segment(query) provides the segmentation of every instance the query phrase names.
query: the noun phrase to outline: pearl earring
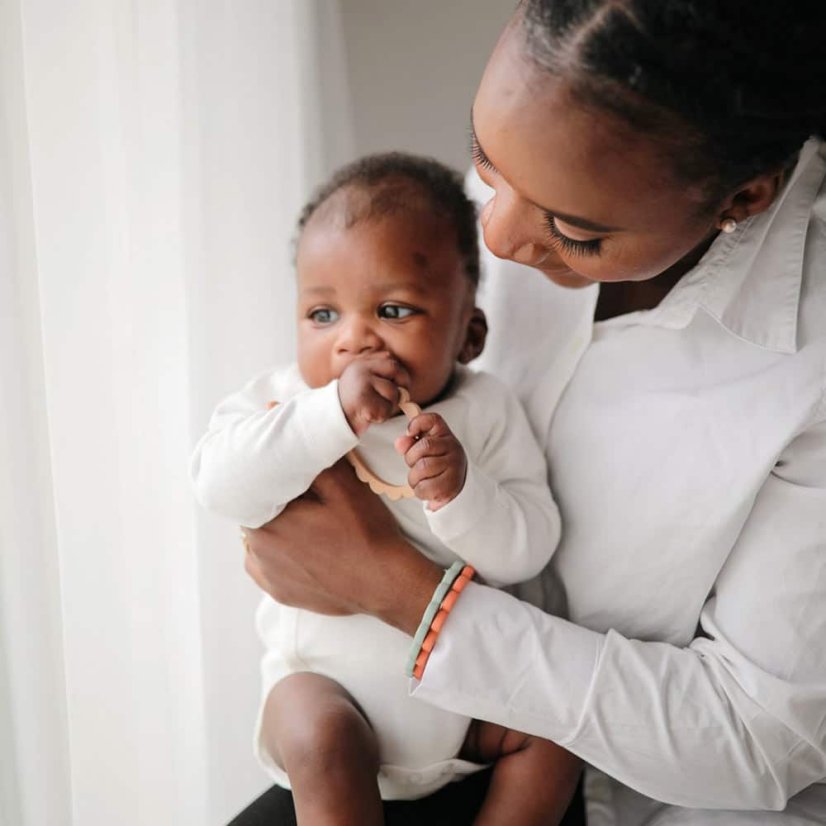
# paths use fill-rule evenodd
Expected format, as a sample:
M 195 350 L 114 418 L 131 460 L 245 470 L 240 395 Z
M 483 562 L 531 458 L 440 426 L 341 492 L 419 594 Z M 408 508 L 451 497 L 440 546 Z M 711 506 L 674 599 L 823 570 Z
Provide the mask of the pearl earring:
M 736 220 L 730 217 L 723 220 L 720 225 L 721 230 L 726 234 L 730 234 L 734 232 L 736 228 L 737 224 Z

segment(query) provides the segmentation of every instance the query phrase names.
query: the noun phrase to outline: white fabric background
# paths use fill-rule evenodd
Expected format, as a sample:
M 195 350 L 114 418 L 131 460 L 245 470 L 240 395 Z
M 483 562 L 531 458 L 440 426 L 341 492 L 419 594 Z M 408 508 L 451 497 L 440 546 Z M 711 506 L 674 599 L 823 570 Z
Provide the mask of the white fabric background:
M 242 4 L 213 0 L 0 0 L 0 714 L 0 822 L 4 826 L 134 824 L 221 824 L 267 783 L 251 757 L 250 736 L 256 704 L 258 646 L 250 627 L 256 592 L 243 573 L 235 530 L 194 507 L 186 474 L 190 449 L 218 397 L 292 348 L 292 284 L 288 243 L 298 208 L 320 176 L 352 152 L 346 100 L 336 0 L 247 0 Z M 317 54 L 322 47 L 330 77 L 319 77 Z M 322 146 L 321 131 L 336 138 Z

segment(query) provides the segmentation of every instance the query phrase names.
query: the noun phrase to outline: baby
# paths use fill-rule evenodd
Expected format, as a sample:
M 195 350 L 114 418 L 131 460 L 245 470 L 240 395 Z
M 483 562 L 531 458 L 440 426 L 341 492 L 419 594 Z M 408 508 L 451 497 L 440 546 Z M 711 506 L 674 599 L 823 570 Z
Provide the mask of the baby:
M 261 375 L 218 406 L 192 460 L 192 476 L 197 496 L 206 507 L 251 528 L 275 519 L 288 503 L 308 490 L 318 474 L 358 446 L 358 456 L 382 480 L 412 489 L 413 497 L 387 502 L 405 535 L 422 553 L 445 568 L 460 559 L 472 565 L 486 583 L 502 586 L 532 577 L 546 565 L 560 537 L 559 515 L 547 488 L 545 463 L 517 399 L 499 381 L 464 367 L 482 351 L 486 334 L 485 317 L 475 305 L 479 266 L 475 210 L 454 173 L 434 161 L 395 153 L 364 158 L 340 170 L 305 208 L 300 219 L 296 258 L 298 281 L 298 364 Z M 257 755 L 279 784 L 292 790 L 300 823 L 382 824 L 382 800 L 417 798 L 480 768 L 480 763 L 496 761 L 489 793 L 476 823 L 546 824 L 555 799 L 553 768 L 558 746 L 492 725 L 471 720 L 410 698 L 405 666 L 411 642 L 403 633 L 367 616 L 330 617 L 286 607 L 264 596 L 256 619 L 266 651 L 262 662 L 263 690 L 256 740 Z M 424 411 L 410 421 L 398 412 L 402 387 Z

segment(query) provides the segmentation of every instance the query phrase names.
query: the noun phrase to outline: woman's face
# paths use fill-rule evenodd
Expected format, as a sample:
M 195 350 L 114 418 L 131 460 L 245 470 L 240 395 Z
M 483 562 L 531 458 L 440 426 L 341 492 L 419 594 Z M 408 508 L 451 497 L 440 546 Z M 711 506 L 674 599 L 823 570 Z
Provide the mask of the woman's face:
M 594 282 L 641 281 L 659 275 L 710 239 L 719 216 L 703 211 L 703 192 L 678 183 L 650 140 L 633 132 L 615 117 L 581 108 L 572 100 L 564 83 L 539 69 L 525 55 L 524 37 L 517 23 L 505 31 L 485 70 L 472 110 L 473 158 L 480 176 L 496 192 L 481 213 L 485 243 L 495 255 L 533 266 L 560 285 L 578 287 Z

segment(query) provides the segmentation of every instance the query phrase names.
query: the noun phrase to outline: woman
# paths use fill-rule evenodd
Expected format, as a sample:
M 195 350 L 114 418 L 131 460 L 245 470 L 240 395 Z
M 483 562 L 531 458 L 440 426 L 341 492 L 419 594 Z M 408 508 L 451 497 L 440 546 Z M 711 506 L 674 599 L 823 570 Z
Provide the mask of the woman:
M 670 0 L 524 0 L 500 40 L 483 77 L 472 111 L 474 165 L 494 193 L 481 215 L 486 245 L 496 255 L 538 269 L 545 275 L 495 283 L 494 329 L 501 331 L 492 366 L 517 385 L 545 449 L 564 524 L 564 539 L 553 564 L 571 622 L 475 582 L 460 595 L 412 692 L 424 701 L 554 740 L 590 765 L 586 779 L 589 824 L 815 824 L 826 819 L 826 155 L 822 142 L 826 120 L 823 4 Z M 340 466 L 319 477 L 315 499 L 295 503 L 275 524 L 249 535 L 247 571 L 281 602 L 330 613 L 368 612 L 413 636 L 442 574 L 403 540 L 382 506 Z M 549 349 L 559 317 L 560 286 L 582 287 L 601 284 L 590 334 Z

